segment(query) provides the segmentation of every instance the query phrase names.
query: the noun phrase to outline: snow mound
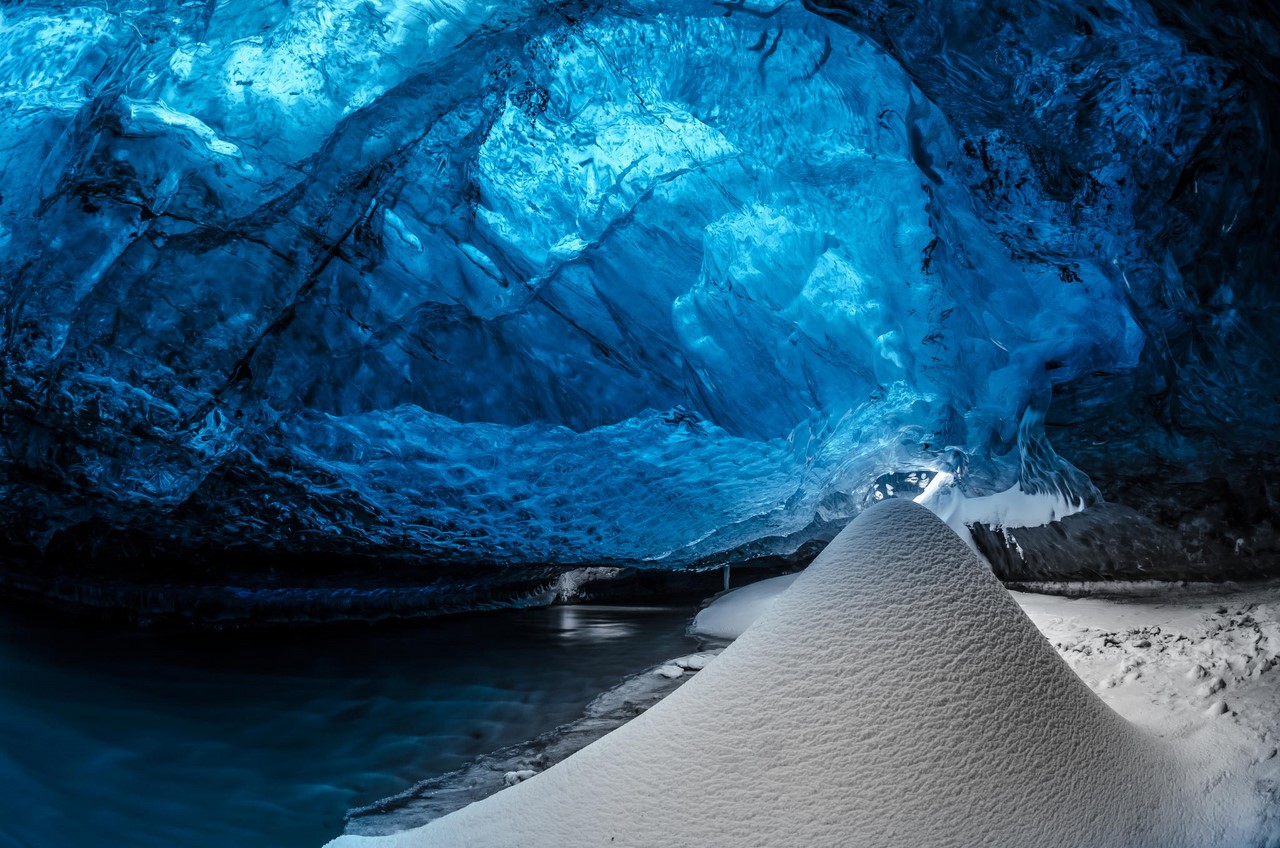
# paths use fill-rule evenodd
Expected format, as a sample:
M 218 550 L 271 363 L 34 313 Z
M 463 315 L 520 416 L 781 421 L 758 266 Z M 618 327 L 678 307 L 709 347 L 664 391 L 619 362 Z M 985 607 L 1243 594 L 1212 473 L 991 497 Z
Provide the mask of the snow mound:
M 772 607 L 776 600 L 797 580 L 798 573 L 770 578 L 721 594 L 695 616 L 689 630 L 690 635 L 707 640 L 726 644 L 736 639 L 757 619 Z
M 380 838 L 341 837 L 332 848 L 639 846 L 820 846 L 883 845 L 1160 848 L 1215 844 L 1214 835 L 1188 802 L 1174 756 L 1105 706 L 1055 652 L 991 573 L 946 525 L 920 505 L 897 499 L 877 504 L 848 526 L 770 609 L 696 678 L 638 718 L 547 771 L 419 829 Z M 671 816 L 694 802 L 699 816 Z

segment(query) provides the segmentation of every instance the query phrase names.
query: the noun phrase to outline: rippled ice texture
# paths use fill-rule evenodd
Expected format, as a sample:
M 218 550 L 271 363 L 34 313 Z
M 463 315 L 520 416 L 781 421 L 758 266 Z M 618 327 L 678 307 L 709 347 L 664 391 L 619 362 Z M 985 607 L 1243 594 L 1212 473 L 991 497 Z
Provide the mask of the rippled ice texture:
M 1078 453 L 1094 452 L 1101 420 L 1121 454 L 1189 466 L 1201 450 L 1197 426 L 1231 446 L 1247 445 L 1275 409 L 1253 307 L 1266 293 L 1232 275 L 1255 253 L 1203 262 L 1197 248 L 1245 211 L 1233 162 L 1251 155 L 1246 88 L 1228 64 L 1141 2 L 857 5 L 622 2 L 606 4 L 318 0 L 192 4 L 117 0 L 98 4 L 30 3 L 0 12 L 1 507 L 9 544 L 38 551 L 60 538 L 106 538 L 129 529 L 183 546 L 374 552 L 456 561 L 688 563 L 726 555 L 784 553 L 860 509 L 873 482 L 890 471 L 949 471 L 968 495 L 1021 488 L 1087 502 L 1094 485 L 1050 448 L 1042 427 L 1053 391 L 1069 399 Z

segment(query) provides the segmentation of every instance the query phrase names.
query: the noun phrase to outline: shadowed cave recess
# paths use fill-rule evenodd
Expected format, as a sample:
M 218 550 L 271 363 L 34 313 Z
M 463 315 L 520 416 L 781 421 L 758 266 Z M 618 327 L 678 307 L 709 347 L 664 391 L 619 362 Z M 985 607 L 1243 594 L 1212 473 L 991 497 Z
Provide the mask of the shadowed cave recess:
M 624 566 L 634 590 L 727 563 L 800 564 L 872 500 L 924 493 L 968 504 L 1003 492 L 1017 515 L 972 521 L 974 541 L 1005 580 L 1135 577 L 1221 579 L 1280 574 L 1275 438 L 1278 396 L 1277 79 L 1280 31 L 1267 4 L 906 0 L 902 2 L 425 2 L 338 0 L 278 3 L 109 1 L 90 5 L 32 2 L 0 10 L 0 582 L 7 593 L 143 617 L 206 621 L 389 616 L 538 602 L 567 570 Z

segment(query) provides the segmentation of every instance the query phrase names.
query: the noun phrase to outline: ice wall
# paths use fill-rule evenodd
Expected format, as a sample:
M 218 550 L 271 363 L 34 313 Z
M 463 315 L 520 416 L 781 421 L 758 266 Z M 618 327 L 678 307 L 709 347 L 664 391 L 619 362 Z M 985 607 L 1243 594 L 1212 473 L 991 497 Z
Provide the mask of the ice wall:
M 1214 446 L 1224 457 L 1264 454 L 1254 437 L 1275 412 L 1266 281 L 1245 272 L 1268 259 L 1254 212 L 1273 198 L 1270 164 L 1238 172 L 1270 139 L 1251 78 L 1221 45 L 1264 43 L 1270 31 L 1201 33 L 1189 7 L 1158 13 L 1144 4 L 948 3 L 877 4 L 354 2 L 28 4 L 0 11 L 0 417 L 0 506 L 6 549 L 30 557 L 111 557 L 136 548 L 356 553 L 429 563 L 637 563 L 671 566 L 791 552 L 855 514 L 886 475 L 945 471 L 969 497 L 1019 489 L 1077 504 L 1097 500 L 1095 485 L 1050 446 L 1044 422 L 1105 488 L 1138 465 L 1191 468 Z

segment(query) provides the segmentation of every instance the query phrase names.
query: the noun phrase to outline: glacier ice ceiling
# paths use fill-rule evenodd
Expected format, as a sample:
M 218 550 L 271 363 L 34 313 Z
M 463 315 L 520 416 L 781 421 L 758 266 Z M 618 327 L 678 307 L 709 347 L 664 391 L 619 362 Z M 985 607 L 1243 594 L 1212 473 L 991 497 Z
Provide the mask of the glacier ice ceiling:
M 894 486 L 922 488 L 936 472 L 971 499 L 1016 488 L 1069 506 L 1115 504 L 1174 541 L 1203 574 L 1275 566 L 1277 388 L 1277 23 L 1259 4 L 906 0 L 899 2 L 531 2 L 340 0 L 265 3 L 107 1 L 9 4 L 0 14 L 0 510 L 7 561 L 36 569 L 169 569 L 313 554 L 417 570 L 623 564 L 672 568 L 802 552 Z

